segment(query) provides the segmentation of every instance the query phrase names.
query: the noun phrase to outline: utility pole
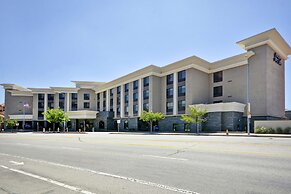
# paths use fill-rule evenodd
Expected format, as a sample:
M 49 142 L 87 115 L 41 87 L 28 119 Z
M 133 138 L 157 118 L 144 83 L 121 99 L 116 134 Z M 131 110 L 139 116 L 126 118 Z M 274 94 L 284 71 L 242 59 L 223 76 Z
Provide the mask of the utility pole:
M 247 115 L 246 113 L 247 119 L 247 131 L 249 137 L 250 135 L 250 123 L 251 113 L 250 108 L 249 93 L 249 64 L 247 64 Z

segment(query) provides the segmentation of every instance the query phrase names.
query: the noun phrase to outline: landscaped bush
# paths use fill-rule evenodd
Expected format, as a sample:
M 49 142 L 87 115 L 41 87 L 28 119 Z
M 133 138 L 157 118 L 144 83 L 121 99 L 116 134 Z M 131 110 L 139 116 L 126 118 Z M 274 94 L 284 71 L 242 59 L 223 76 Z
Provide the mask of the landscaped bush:
M 291 128 L 291 127 L 286 127 L 284 130 L 284 134 L 290 134 Z
M 291 127 L 288 127 L 283 130 L 281 127 L 277 127 L 276 129 L 263 127 L 258 127 L 255 129 L 255 133 L 260 134 L 276 134 L 274 133 L 279 134 L 290 134 L 291 130 Z
M 255 133 L 259 134 L 263 134 L 267 133 L 267 128 L 263 127 L 259 127 L 255 128 Z
M 276 133 L 279 134 L 283 134 L 283 129 L 281 127 L 277 127 L 276 129 Z

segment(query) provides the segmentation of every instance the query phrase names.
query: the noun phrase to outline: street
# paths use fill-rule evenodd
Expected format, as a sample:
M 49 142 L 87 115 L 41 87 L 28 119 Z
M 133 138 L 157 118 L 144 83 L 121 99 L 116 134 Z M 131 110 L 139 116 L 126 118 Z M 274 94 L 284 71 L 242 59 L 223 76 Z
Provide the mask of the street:
M 226 193 L 232 194 L 239 193 L 272 193 L 276 194 L 291 193 L 291 139 L 289 138 L 205 136 L 118 134 L 103 133 L 73 134 L 9 133 L 2 133 L 0 137 L 0 193 L 25 193 L 29 194 L 50 193 L 83 193 L 87 194 L 98 193 L 191 193 L 207 194 Z

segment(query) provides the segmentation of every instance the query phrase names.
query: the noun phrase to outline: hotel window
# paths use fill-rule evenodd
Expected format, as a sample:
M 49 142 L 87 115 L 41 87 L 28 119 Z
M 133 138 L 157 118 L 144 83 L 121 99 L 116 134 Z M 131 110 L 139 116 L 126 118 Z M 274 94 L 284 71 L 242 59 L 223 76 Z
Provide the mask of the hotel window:
M 54 94 L 48 94 L 48 107 L 49 109 L 53 109 L 54 107 Z
M 146 100 L 144 99 L 149 99 L 149 90 L 144 90 L 143 93 L 143 99 Z
M 120 94 L 121 88 L 121 86 L 118 86 L 117 89 L 117 94 Z
M 167 75 L 167 85 L 173 84 L 173 76 L 175 75 L 171 74 L 169 75 Z
M 54 101 L 54 94 L 48 94 L 48 101 Z
M 90 100 L 90 94 L 88 93 L 84 93 L 84 100 Z
M 71 109 L 72 111 L 76 111 L 77 109 L 77 101 L 72 101 L 71 104 Z
M 64 100 L 65 98 L 65 93 L 59 93 L 59 98 L 60 100 Z
M 186 71 L 184 70 L 179 72 L 178 73 L 178 82 L 180 82 L 185 81 L 186 77 Z
M 106 91 L 104 91 L 103 94 L 103 99 L 106 99 Z
M 185 96 L 186 90 L 186 89 L 185 85 L 181 85 L 183 86 L 179 86 L 178 89 L 178 96 Z
M 97 111 L 100 111 L 100 102 L 97 102 Z
M 110 89 L 110 96 L 113 96 L 113 89 Z
M 124 85 L 124 92 L 128 92 L 129 90 L 129 84 L 128 83 Z
M 97 96 L 97 100 L 100 100 L 100 93 L 98 93 Z
M 223 72 L 221 71 L 219 72 L 217 72 L 213 74 L 213 81 L 214 83 L 223 81 Z
M 145 77 L 144 79 L 143 77 L 143 85 L 144 87 L 149 86 L 149 77 Z
M 120 107 L 117 107 L 117 116 L 120 116 Z
M 127 106 L 124 107 L 125 116 L 128 116 L 129 111 L 129 107 Z
M 169 112 L 167 113 L 172 112 L 173 112 L 173 102 L 167 102 L 166 107 L 166 112 Z
M 138 105 L 136 104 L 137 105 L 133 105 L 133 115 L 134 113 L 135 117 L 138 112 Z
M 38 111 L 38 117 L 39 119 L 43 119 L 44 118 L 43 111 Z
M 39 101 L 38 104 L 38 109 L 43 109 L 44 107 L 44 102 L 43 101 Z
M 167 96 L 167 98 L 173 98 L 173 88 L 167 88 L 166 94 Z
M 116 101 L 117 99 L 117 105 L 120 105 L 120 97 L 117 97 Z
M 136 92 L 134 93 L 133 94 L 133 99 L 134 103 L 136 101 L 138 101 L 138 93 Z
M 77 93 L 72 93 L 71 97 L 72 99 L 73 100 L 77 100 L 78 96 Z
M 38 94 L 38 100 L 41 101 L 39 100 L 44 100 L 44 96 L 46 95 L 42 94 Z
M 185 109 L 186 103 L 185 105 L 185 100 L 179 100 L 178 103 L 178 111 L 185 111 Z
M 106 111 L 106 101 L 103 101 L 103 111 Z
M 218 87 L 214 87 L 213 90 L 213 97 L 219 97 L 223 96 L 223 90 L 222 86 L 216 86 Z
M 149 111 L 149 103 L 144 103 L 143 106 L 143 110 L 145 111 Z
M 133 82 L 133 89 L 138 89 L 138 80 L 137 80 Z
M 90 107 L 90 103 L 88 102 L 84 102 L 84 109 L 89 109 Z
M 128 103 L 129 101 L 129 95 L 125 95 L 125 99 L 124 97 L 125 101 L 125 103 Z
M 63 110 L 64 110 L 64 101 L 59 101 L 59 108 Z
M 113 99 L 110 99 L 110 106 L 113 106 Z

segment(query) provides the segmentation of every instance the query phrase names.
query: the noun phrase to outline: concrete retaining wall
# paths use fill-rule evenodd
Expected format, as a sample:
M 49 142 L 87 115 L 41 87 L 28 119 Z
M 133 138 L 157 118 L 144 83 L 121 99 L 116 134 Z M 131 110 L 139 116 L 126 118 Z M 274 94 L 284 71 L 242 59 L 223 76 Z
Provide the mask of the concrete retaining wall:
M 291 127 L 291 120 L 276 120 L 271 121 L 254 121 L 254 128 L 261 127 L 271 128 L 275 129 L 279 127 L 283 128 L 283 129 L 287 127 Z

